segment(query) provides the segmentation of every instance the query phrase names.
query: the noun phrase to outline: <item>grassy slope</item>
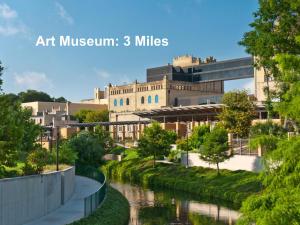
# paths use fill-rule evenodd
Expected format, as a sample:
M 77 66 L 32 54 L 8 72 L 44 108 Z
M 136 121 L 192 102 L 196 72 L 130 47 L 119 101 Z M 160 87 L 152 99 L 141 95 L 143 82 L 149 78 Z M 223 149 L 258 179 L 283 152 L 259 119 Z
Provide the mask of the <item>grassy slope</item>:
M 239 207 L 244 199 L 252 194 L 260 191 L 261 187 L 257 174 L 245 171 L 234 171 L 222 170 L 220 176 L 217 176 L 216 170 L 199 167 L 186 168 L 180 165 L 161 164 L 157 164 L 156 168 L 153 168 L 152 161 L 137 159 L 131 159 L 120 162 L 112 161 L 101 168 L 108 177 L 120 179 L 154 187 L 160 187 L 200 195 L 207 198 L 212 198 L 230 202 Z
M 129 220 L 130 211 L 129 210 L 129 204 L 127 199 L 119 192 L 111 187 L 109 187 L 108 190 L 107 195 L 104 201 L 102 206 L 100 207 L 93 213 L 89 216 L 73 223 L 70 225 L 127 225 Z

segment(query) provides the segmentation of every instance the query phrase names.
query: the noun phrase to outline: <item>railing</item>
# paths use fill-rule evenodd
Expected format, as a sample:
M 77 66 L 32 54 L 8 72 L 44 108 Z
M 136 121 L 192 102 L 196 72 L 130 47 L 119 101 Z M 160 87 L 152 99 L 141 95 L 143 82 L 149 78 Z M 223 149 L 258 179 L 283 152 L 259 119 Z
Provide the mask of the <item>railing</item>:
M 101 183 L 101 185 L 98 190 L 94 193 L 88 196 L 84 199 L 84 216 L 87 217 L 99 207 L 105 198 L 107 186 L 106 182 L 106 178 L 103 173 L 93 167 L 89 166 L 76 165 L 76 174 L 79 175 L 87 177 L 95 180 Z

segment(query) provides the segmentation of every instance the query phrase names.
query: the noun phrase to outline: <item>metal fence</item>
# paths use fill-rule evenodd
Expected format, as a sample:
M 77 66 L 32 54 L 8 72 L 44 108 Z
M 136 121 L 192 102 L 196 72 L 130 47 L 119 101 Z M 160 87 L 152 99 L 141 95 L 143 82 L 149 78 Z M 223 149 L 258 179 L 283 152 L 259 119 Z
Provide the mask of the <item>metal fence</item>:
M 105 197 L 107 188 L 106 178 L 104 174 L 95 168 L 94 167 L 86 166 L 79 166 L 75 168 L 77 169 L 76 173 L 78 175 L 85 176 L 89 178 L 93 179 L 101 183 L 101 185 L 98 190 L 94 193 L 88 196 L 84 199 L 84 216 L 87 217 L 99 207 L 103 201 Z
M 248 138 L 244 139 L 238 138 L 234 138 L 232 141 L 231 146 L 235 155 L 258 155 L 258 150 L 256 149 L 251 149 L 250 146 L 250 139 Z

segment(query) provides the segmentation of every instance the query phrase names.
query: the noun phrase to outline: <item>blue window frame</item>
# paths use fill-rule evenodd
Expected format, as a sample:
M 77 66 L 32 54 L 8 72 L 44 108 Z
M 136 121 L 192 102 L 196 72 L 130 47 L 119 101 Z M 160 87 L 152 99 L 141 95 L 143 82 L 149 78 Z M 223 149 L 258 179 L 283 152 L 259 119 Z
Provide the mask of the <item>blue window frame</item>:
M 114 99 L 114 106 L 117 106 L 117 101 L 118 100 Z
M 123 99 L 120 99 L 120 106 L 123 106 Z
M 159 102 L 159 98 L 158 95 L 155 95 L 155 103 L 158 103 Z
M 148 104 L 151 104 L 152 100 L 151 96 L 148 96 Z

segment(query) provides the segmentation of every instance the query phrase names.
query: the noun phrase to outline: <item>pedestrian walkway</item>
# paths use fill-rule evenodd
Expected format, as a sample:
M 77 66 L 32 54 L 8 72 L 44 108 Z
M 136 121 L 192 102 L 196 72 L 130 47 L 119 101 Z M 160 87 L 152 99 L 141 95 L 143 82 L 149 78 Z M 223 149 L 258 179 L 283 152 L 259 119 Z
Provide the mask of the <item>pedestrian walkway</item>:
M 100 183 L 94 180 L 85 177 L 77 176 L 75 178 L 75 190 L 73 195 L 70 200 L 60 207 L 54 211 L 47 215 L 31 222 L 24 225 L 61 225 L 68 224 L 81 218 L 84 217 L 84 198 L 97 191 L 100 187 Z

